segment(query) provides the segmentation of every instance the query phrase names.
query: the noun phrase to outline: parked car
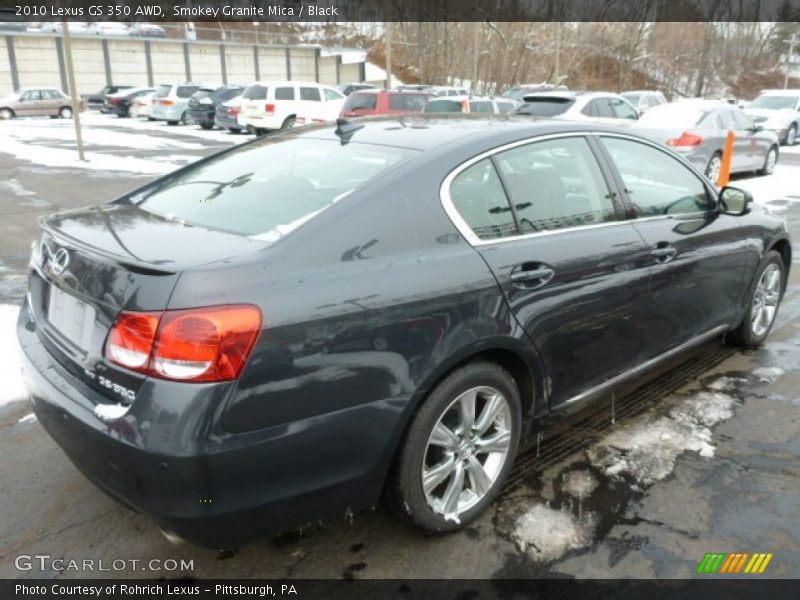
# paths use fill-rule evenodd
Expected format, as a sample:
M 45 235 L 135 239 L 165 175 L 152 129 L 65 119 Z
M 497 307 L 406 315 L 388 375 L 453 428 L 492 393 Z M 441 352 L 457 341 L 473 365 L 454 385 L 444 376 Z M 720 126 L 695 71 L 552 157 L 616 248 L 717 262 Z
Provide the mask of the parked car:
M 582 92 L 556 91 L 531 94 L 523 96 L 524 103 L 514 110 L 514 114 L 541 117 L 556 117 L 561 119 L 578 120 L 589 120 L 599 123 L 617 124 L 634 121 L 639 117 L 638 111 L 627 101 L 619 95 L 605 92 Z
M 797 141 L 797 135 L 800 128 L 800 89 L 788 89 L 784 90 L 765 90 L 752 102 L 747 105 L 746 112 L 756 123 L 773 132 L 778 136 L 782 144 L 793 146 Z
M 24 21 L 0 21 L 0 32 L 23 32 L 27 31 L 28 24 Z
M 150 113 L 147 117 L 151 120 L 164 120 L 170 125 L 185 124 L 189 122 L 188 109 L 189 99 L 204 84 L 187 82 L 182 84 L 174 83 L 163 84 L 158 87 L 152 99 Z
M 131 116 L 131 109 L 135 100 L 140 97 L 144 97 L 151 98 L 156 89 L 149 87 L 135 87 L 125 89 L 114 94 L 107 95 L 103 106 L 100 111 L 107 114 L 115 114 L 119 117 L 126 117 Z
M 380 115 L 410 115 L 422 112 L 426 103 L 432 97 L 426 93 L 410 91 L 405 92 L 395 90 L 389 91 L 377 90 L 375 91 L 361 91 L 352 93 L 345 101 L 341 111 L 341 117 L 354 117 Z
M 229 100 L 242 94 L 244 90 L 244 86 L 234 85 L 215 87 L 201 87 L 193 94 L 189 100 L 188 107 L 188 118 L 197 123 L 204 129 L 212 129 L 214 125 L 216 109 L 220 104 Z
M 89 108 L 101 108 L 105 103 L 106 96 L 114 94 L 124 90 L 130 89 L 134 86 L 124 85 L 106 85 L 99 91 L 95 93 L 85 94 L 81 94 L 81 99 L 86 103 Z
M 214 124 L 221 129 L 226 129 L 235 134 L 241 133 L 243 129 L 239 124 L 237 119 L 240 109 L 243 96 L 239 95 L 217 106 L 215 114 Z
M 469 96 L 469 91 L 463 87 L 447 86 L 432 86 L 425 90 L 425 91 L 433 96 L 438 97 Z
M 392 91 L 405 92 L 426 92 L 434 87 L 429 84 L 401 84 L 396 86 Z
M 531 94 L 540 92 L 563 91 L 567 91 L 567 86 L 543 83 L 537 84 L 522 84 L 504 91 L 500 96 L 500 97 L 520 102 L 523 101 L 524 96 Z
M 133 99 L 130 106 L 129 115 L 132 117 L 147 117 L 149 116 L 155 91 L 140 95 Z
M 728 131 L 735 131 L 734 148 L 729 172 L 757 171 L 765 176 L 772 173 L 779 157 L 777 135 L 758 126 L 742 110 L 724 102 L 699 100 L 686 100 L 679 103 L 662 105 L 648 110 L 634 126 L 638 133 L 669 147 L 705 173 L 709 180 L 715 183 L 719 176 Z
M 454 96 L 450 97 L 431 98 L 425 105 L 422 112 L 426 114 L 457 113 L 502 114 L 509 113 L 517 107 L 519 103 L 508 100 L 485 97 L 469 96 Z
M 49 116 L 53 118 L 72 118 L 73 112 L 70 97 L 59 90 L 51 88 L 26 88 L 19 90 L 0 99 L 0 120 L 7 120 L 17 117 L 40 116 Z M 81 101 L 81 111 L 86 105 Z
M 84 22 L 70 21 L 68 23 L 69 34 L 74 35 L 87 35 L 90 33 L 88 25 Z M 40 33 L 45 33 L 62 34 L 62 22 L 43 22 L 39 30 Z
M 346 96 L 350 95 L 352 92 L 371 89 L 375 89 L 374 85 L 366 83 L 344 83 L 336 85 L 336 89 L 341 93 Z
M 128 34 L 132 37 L 166 38 L 166 32 L 163 27 L 155 24 L 139 22 L 131 24 L 128 29 Z
M 331 121 L 335 119 L 345 100 L 345 96 L 335 89 L 312 82 L 276 81 L 263 81 L 251 84 L 244 92 L 238 120 L 239 125 L 251 132 L 258 134 L 281 129 L 289 129 L 295 126 L 298 115 L 310 121 Z
M 88 33 L 93 35 L 110 36 L 129 36 L 129 30 L 127 24 L 120 22 L 92 22 L 88 27 Z
M 491 504 L 505 484 L 523 435 L 547 420 L 608 397 L 610 392 L 697 345 L 720 336 L 752 349 L 764 342 L 775 320 L 792 260 L 786 224 L 733 186 L 718 192 L 697 169 L 659 144 L 592 122 L 458 117 L 400 127 L 381 119 L 285 133 L 237 146 L 179 170 L 105 205 L 47 215 L 29 261 L 29 286 L 17 323 L 23 373 L 38 422 L 88 478 L 114 498 L 152 518 L 169 535 L 220 549 L 324 517 L 375 506 L 383 496 L 401 518 L 429 531 L 446 532 L 466 527 Z
M 653 107 L 668 103 L 668 101 L 662 92 L 656 91 L 641 90 L 639 91 L 629 91 L 619 94 L 624 98 L 633 106 L 638 110 L 640 114 Z

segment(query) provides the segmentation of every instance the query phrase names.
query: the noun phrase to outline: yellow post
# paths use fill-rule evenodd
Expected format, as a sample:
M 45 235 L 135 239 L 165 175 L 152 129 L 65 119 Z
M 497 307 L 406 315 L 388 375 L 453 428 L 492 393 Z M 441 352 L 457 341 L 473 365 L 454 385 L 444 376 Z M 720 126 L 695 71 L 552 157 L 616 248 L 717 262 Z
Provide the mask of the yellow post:
M 735 135 L 733 131 L 728 131 L 724 150 L 723 154 L 721 167 L 717 182 L 716 183 L 718 187 L 723 187 L 729 183 L 730 166 L 733 150 Z

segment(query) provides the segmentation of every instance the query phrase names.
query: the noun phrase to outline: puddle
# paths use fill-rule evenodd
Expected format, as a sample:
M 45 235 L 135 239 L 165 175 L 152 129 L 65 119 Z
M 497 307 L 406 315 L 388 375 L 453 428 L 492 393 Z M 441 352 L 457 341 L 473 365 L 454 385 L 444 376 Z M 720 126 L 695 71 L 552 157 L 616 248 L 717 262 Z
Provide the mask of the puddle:
M 780 368 L 762 367 L 750 372 L 731 372 L 706 378 L 698 382 L 698 388 L 686 393 L 666 396 L 643 414 L 620 422 L 602 432 L 583 448 L 577 447 L 572 456 L 542 471 L 533 469 L 524 486 L 506 494 L 498 501 L 494 521 L 497 534 L 517 546 L 520 556 L 510 556 L 506 571 L 522 560 L 537 572 L 552 568 L 553 564 L 569 556 L 589 551 L 618 524 L 636 525 L 639 521 L 625 516 L 629 505 L 644 496 L 648 489 L 669 477 L 684 453 L 695 453 L 702 460 L 714 460 L 716 442 L 724 441 L 723 436 L 713 436 L 713 428 L 733 415 L 747 393 L 763 393 L 763 388 L 778 379 L 784 373 Z M 623 534 L 611 543 L 613 559 L 619 561 L 630 552 L 647 544 L 647 537 Z

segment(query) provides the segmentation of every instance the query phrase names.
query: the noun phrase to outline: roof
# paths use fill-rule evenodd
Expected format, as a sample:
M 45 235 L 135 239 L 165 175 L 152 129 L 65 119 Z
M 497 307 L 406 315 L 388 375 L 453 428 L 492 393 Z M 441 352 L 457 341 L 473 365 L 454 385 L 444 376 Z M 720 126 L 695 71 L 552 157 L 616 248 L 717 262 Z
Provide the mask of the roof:
M 573 122 L 554 119 L 540 119 L 528 117 L 511 117 L 504 115 L 466 115 L 455 113 L 451 115 L 436 114 L 399 117 L 368 117 L 351 121 L 364 126 L 354 132 L 350 138 L 351 143 L 379 144 L 421 150 L 432 150 L 456 144 L 485 145 L 490 147 L 538 135 L 574 131 L 622 131 L 629 132 L 627 128 L 600 125 L 584 121 Z M 335 133 L 336 125 L 326 125 L 307 129 L 293 129 L 293 134 L 310 139 L 341 141 Z

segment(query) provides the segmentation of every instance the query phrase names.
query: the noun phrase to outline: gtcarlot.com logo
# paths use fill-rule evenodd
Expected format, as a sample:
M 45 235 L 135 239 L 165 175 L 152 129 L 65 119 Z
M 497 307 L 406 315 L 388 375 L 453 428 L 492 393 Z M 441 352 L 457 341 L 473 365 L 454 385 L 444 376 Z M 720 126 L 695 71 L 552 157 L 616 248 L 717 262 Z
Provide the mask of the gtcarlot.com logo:
M 773 553 L 707 553 L 696 569 L 696 573 L 701 574 L 763 574 L 773 557 Z
M 153 559 L 147 560 L 118 558 L 109 560 L 103 559 L 83 559 L 56 557 L 46 554 L 29 555 L 23 554 L 15 557 L 15 568 L 20 571 L 29 571 L 34 570 L 63 572 L 61 571 L 84 572 L 143 571 L 194 571 L 193 559 Z

